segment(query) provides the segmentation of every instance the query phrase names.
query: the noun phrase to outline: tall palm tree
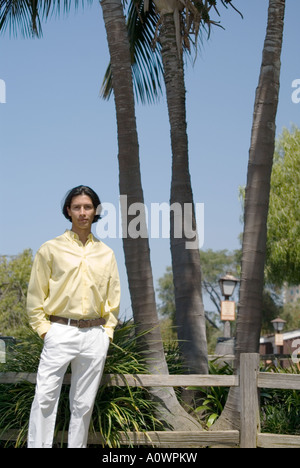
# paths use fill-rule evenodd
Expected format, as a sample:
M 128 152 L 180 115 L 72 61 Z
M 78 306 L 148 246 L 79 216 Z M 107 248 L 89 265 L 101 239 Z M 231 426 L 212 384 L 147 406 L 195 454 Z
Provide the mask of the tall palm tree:
M 280 81 L 281 59 L 281 53 L 283 41 L 284 18 L 285 10 L 285 0 L 270 0 L 267 32 L 264 47 L 260 77 L 256 94 L 248 169 L 248 174 L 245 198 L 244 229 L 242 255 L 242 269 L 239 308 L 239 316 L 237 324 L 237 349 L 238 355 L 243 352 L 258 352 L 259 344 L 265 261 L 266 255 L 267 221 L 269 204 L 270 186 L 276 135 L 276 117 L 278 105 Z
M 236 373 L 239 369 L 239 358 L 241 353 L 257 353 L 259 349 L 259 340 L 261 327 L 264 280 L 264 271 L 266 254 L 267 224 L 271 176 L 275 146 L 276 118 L 278 104 L 283 36 L 285 7 L 285 0 L 269 0 L 268 21 L 266 36 L 264 44 L 259 81 L 256 93 L 252 130 L 251 143 L 249 154 L 248 173 L 245 200 L 243 241 L 242 252 L 242 268 L 236 340 Z M 239 423 L 239 392 L 235 389 L 231 389 L 226 406 L 215 428 L 229 427 L 237 427 Z
M 141 179 L 138 138 L 137 131 L 129 45 L 122 3 L 118 0 L 101 0 L 103 14 L 111 60 L 112 81 L 115 103 L 118 132 L 118 142 L 119 180 L 120 196 L 126 196 L 127 203 L 121 206 L 124 233 L 128 231 L 128 227 L 132 219 L 128 214 L 128 206 L 138 203 L 143 207 L 144 201 Z M 167 373 L 165 360 L 160 358 L 164 353 L 158 325 L 148 238 L 144 237 L 133 238 L 129 235 L 123 235 L 123 242 L 129 285 L 135 322 L 139 330 L 149 332 L 144 337 L 143 344 L 148 357 L 150 369 L 160 373 Z M 141 225 L 146 226 L 145 213 L 140 213 Z
M 179 341 L 187 370 L 193 373 L 208 373 L 205 315 L 202 297 L 202 283 L 199 248 L 198 243 L 192 248 L 187 248 L 188 241 L 183 220 L 176 217 L 174 211 L 170 211 L 171 223 L 170 238 L 176 311 L 176 322 Z M 159 9 L 162 25 L 159 36 L 162 52 L 162 56 L 171 134 L 172 158 L 172 177 L 171 184 L 170 205 L 180 204 L 182 214 L 188 205 L 192 211 L 192 227 L 194 232 L 196 228 L 194 204 L 189 166 L 188 143 L 186 116 L 186 97 L 182 48 L 178 43 L 177 36 L 175 11 L 165 13 Z

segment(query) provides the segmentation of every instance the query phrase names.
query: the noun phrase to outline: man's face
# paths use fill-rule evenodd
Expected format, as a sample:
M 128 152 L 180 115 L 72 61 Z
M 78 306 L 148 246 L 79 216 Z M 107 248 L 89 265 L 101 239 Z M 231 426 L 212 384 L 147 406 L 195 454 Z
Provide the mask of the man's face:
M 96 214 L 96 210 L 93 205 L 91 198 L 88 196 L 83 194 L 73 197 L 71 202 L 71 206 L 67 208 L 68 214 L 71 218 L 73 227 L 80 229 L 90 229 L 93 221 Z

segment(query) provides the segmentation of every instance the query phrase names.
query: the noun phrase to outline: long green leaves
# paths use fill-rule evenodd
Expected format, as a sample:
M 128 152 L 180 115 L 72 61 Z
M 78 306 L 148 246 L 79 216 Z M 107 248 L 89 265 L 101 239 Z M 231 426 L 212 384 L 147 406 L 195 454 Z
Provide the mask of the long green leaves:
M 118 432 L 163 430 L 162 423 L 157 420 L 155 414 L 155 405 L 148 396 L 148 392 L 144 388 L 116 387 L 100 386 L 96 400 L 90 430 L 95 433 L 101 433 L 104 440 L 103 445 L 115 447 L 120 445 Z M 0 435 L 12 429 L 17 435 L 17 440 L 1 444 L 8 447 L 23 447 L 26 443 L 29 415 L 34 393 L 35 386 L 27 382 L 23 382 L 15 385 L 0 385 Z M 110 347 L 104 372 L 111 374 L 127 374 L 146 373 L 147 371 L 143 356 L 139 351 L 135 334 L 135 325 L 128 321 L 118 328 L 115 333 L 114 342 Z M 42 347 L 42 340 L 30 331 L 27 340 L 17 345 L 14 351 L 9 357 L 7 364 L 0 367 L 0 371 L 23 372 L 36 372 Z M 69 405 L 69 386 L 63 386 L 59 404 L 55 434 L 62 433 L 61 439 L 55 441 L 59 446 L 63 446 L 64 440 L 63 435 L 67 432 L 70 418 Z
M 57 15 L 69 13 L 72 8 L 77 9 L 81 3 L 83 8 L 86 4 L 91 4 L 94 0 L 0 0 L 0 33 L 3 34 L 8 30 L 10 35 L 16 36 L 19 34 L 24 37 L 42 37 L 42 20 L 47 18 L 55 13 Z
M 154 102 L 162 95 L 162 84 L 163 69 L 160 48 L 160 44 L 154 46 L 156 27 L 159 19 L 154 7 L 154 3 L 152 1 L 148 10 L 149 11 L 145 12 L 143 3 L 138 7 L 133 3 L 130 4 L 128 15 L 128 28 L 129 40 L 131 47 L 132 62 L 133 78 L 136 95 L 142 103 L 149 102 Z
M 0 0 L 0 33 L 4 33 L 8 28 L 10 35 L 16 36 L 18 32 L 25 37 L 31 37 L 35 36 L 40 37 L 42 33 L 40 18 L 38 14 L 37 5 L 37 1 L 5 0 Z
M 131 51 L 131 59 L 133 80 L 136 99 L 144 104 L 157 102 L 162 95 L 163 71 L 161 52 L 161 47 L 158 40 L 159 30 L 162 20 L 157 8 L 155 7 L 158 2 L 147 0 L 124 0 L 125 6 L 128 4 L 127 10 L 125 9 L 130 47 Z M 210 15 L 210 10 L 213 8 L 219 17 L 220 15 L 217 6 L 217 0 L 185 0 L 178 3 L 178 23 L 180 28 L 178 41 L 182 46 L 184 53 L 191 54 L 191 43 L 197 53 L 197 45 L 199 40 L 202 44 L 202 30 L 207 30 L 208 38 L 210 34 L 211 26 L 220 26 L 219 22 L 213 21 Z M 103 81 L 100 94 L 105 99 L 109 99 L 112 92 L 112 81 L 110 64 L 106 71 Z M 232 5 L 231 0 L 219 0 L 227 9 L 229 5 L 242 16 L 242 14 Z M 171 6 L 175 8 L 175 1 Z M 144 7 L 147 2 L 147 8 Z

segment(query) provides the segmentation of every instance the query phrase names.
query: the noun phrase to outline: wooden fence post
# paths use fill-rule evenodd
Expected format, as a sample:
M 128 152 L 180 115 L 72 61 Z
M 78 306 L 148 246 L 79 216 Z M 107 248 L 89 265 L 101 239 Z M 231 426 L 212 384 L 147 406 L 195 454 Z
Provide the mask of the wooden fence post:
M 241 422 L 240 445 L 241 448 L 257 448 L 257 435 L 260 430 L 260 411 L 258 387 L 258 378 L 260 359 L 259 354 L 250 354 L 241 354 L 240 359 L 240 387 L 241 409 Z

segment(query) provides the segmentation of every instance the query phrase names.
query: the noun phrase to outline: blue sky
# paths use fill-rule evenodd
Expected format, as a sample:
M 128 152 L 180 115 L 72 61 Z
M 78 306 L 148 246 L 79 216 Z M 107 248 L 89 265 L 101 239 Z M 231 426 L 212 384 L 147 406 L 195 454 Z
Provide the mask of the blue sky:
M 54 17 L 45 24 L 43 39 L 35 40 L 9 38 L 7 34 L 0 37 L 0 78 L 6 82 L 6 104 L 0 104 L 0 141 L 1 173 L 0 195 L 1 203 L 0 254 L 16 254 L 29 247 L 35 252 L 43 242 L 62 233 L 69 225 L 60 212 L 61 201 L 69 189 L 80 184 L 90 185 L 99 193 L 101 200 L 118 206 L 119 195 L 118 186 L 117 137 L 114 103 L 100 100 L 99 92 L 108 61 L 108 52 L 101 8 L 96 0 L 92 6 L 58 19 Z M 205 40 L 194 65 L 189 61 L 186 65 L 187 110 L 190 164 L 195 202 L 205 204 L 204 249 L 239 249 L 238 237 L 242 229 L 240 221 L 241 209 L 238 197 L 238 187 L 246 183 L 247 167 L 255 92 L 257 86 L 266 27 L 268 0 L 236 0 L 235 4 L 244 15 L 244 20 L 231 9 L 220 8 L 222 25 L 227 29 L 214 28 L 209 41 Z M 136 107 L 143 187 L 146 204 L 169 202 L 171 167 L 171 155 L 168 118 L 164 95 L 158 105 Z M 293 123 L 300 126 L 300 105 L 292 102 L 292 81 L 300 78 L 299 31 L 300 4 L 299 0 L 287 0 L 282 64 L 280 98 L 277 120 L 277 134 Z M 169 240 L 153 238 L 150 242 L 152 264 L 155 284 L 170 263 Z M 130 301 L 121 239 L 104 239 L 114 249 L 119 264 L 123 293 L 121 311 L 130 314 Z

